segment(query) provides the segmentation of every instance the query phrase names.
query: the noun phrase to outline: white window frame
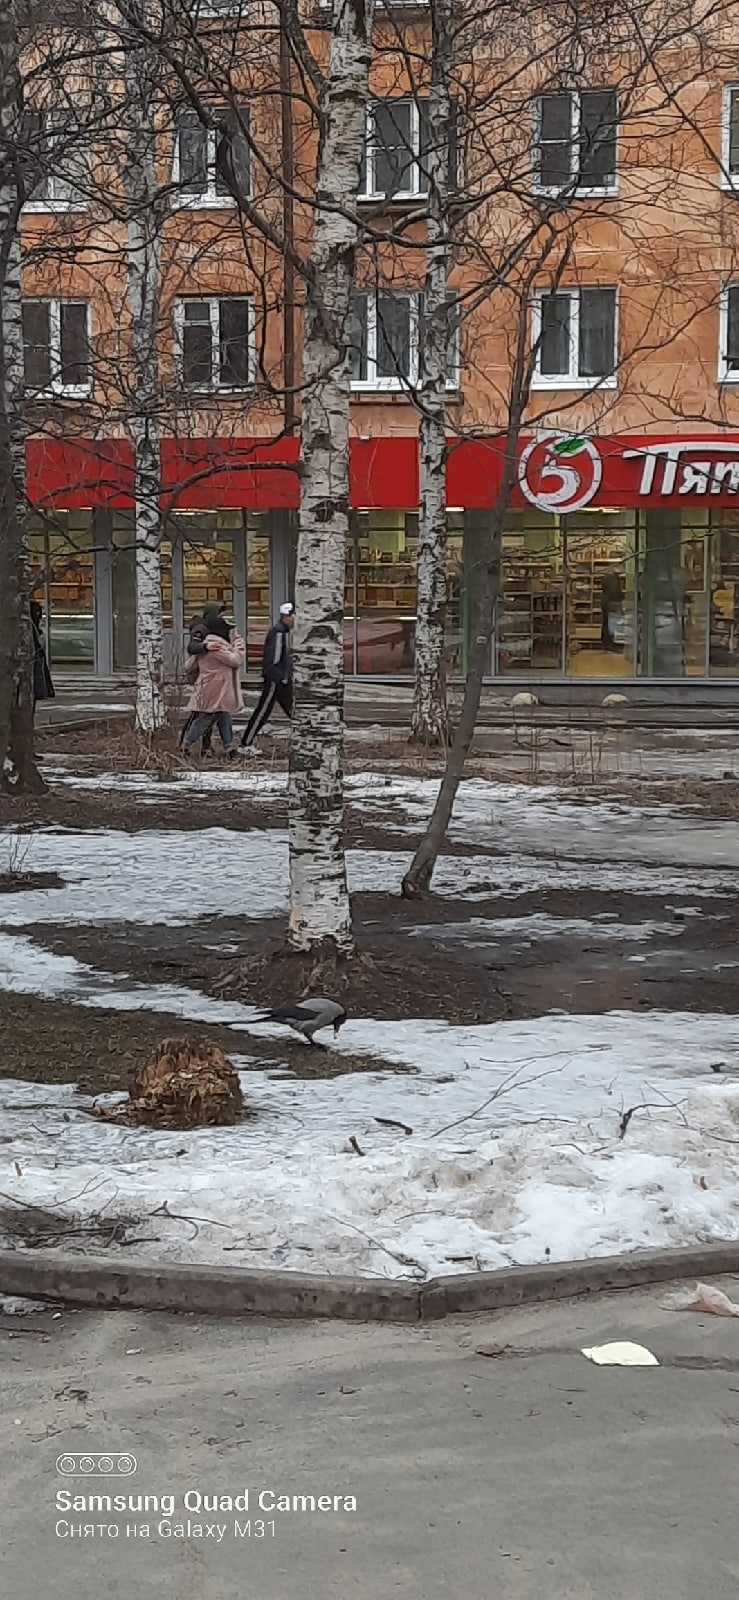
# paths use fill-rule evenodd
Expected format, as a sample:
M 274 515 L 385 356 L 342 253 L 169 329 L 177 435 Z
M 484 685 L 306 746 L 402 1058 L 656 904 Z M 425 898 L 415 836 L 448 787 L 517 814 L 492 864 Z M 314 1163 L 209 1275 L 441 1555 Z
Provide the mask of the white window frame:
M 739 171 L 733 174 L 729 171 L 730 156 L 731 102 L 733 94 L 739 96 L 739 82 L 735 81 L 724 85 L 722 99 L 721 183 L 721 188 L 728 192 L 739 192 Z
M 594 284 L 574 287 L 566 286 L 536 290 L 532 306 L 532 347 L 537 348 L 541 336 L 542 320 L 541 311 L 542 301 L 554 294 L 570 297 L 571 306 L 569 336 L 569 370 L 567 374 L 542 374 L 539 369 L 541 346 L 537 350 L 536 367 L 532 378 L 531 389 L 540 391 L 614 389 L 618 386 L 619 296 L 618 287 L 610 284 Z M 616 370 L 610 375 L 593 377 L 581 375 L 576 371 L 579 349 L 580 307 L 580 296 L 581 288 L 613 289 L 615 298 L 614 309 L 614 363 Z
M 421 122 L 418 101 L 410 96 L 390 96 L 385 99 L 373 98 L 367 109 L 365 136 L 366 160 L 366 188 L 358 194 L 361 201 L 384 202 L 389 205 L 426 199 L 427 189 L 421 188 L 422 178 L 420 159 L 421 155 L 420 148 Z M 411 160 L 409 169 L 412 187 L 388 194 L 375 188 L 375 151 L 382 148 L 376 144 L 374 137 L 374 107 L 389 103 L 409 105 L 411 109 L 410 128 L 410 142 Z M 401 0 L 406 5 L 409 0 Z
M 195 302 L 209 305 L 211 338 L 211 370 L 218 375 L 210 384 L 197 385 L 186 384 L 186 393 L 237 395 L 247 393 L 254 385 L 256 368 L 255 312 L 253 296 L 247 293 L 235 295 L 221 295 L 211 296 L 194 294 L 174 301 L 174 315 L 176 358 L 178 377 L 184 386 L 184 360 L 185 306 Z M 248 375 L 246 384 L 238 386 L 223 384 L 219 381 L 220 365 L 220 302 L 229 299 L 245 300 L 248 305 Z
M 196 210 L 211 209 L 224 210 L 233 209 L 237 203 L 234 195 L 230 193 L 220 193 L 217 188 L 217 150 L 221 130 L 214 127 L 203 128 L 206 138 L 207 188 L 196 194 L 185 194 L 179 187 L 181 181 L 180 168 L 180 134 L 179 121 L 175 119 L 174 134 L 174 145 L 172 167 L 172 188 L 171 203 L 172 209 L 192 209 Z
M 355 393 L 397 393 L 407 392 L 417 387 L 419 380 L 419 339 L 421 291 L 393 291 L 389 289 L 374 291 L 360 289 L 356 292 L 365 294 L 367 302 L 367 369 L 368 375 L 366 379 L 351 379 L 351 390 Z M 409 358 L 410 373 L 406 377 L 377 375 L 378 325 L 378 299 L 380 295 L 396 293 L 398 298 L 404 298 L 410 301 Z M 454 331 L 454 375 L 446 381 L 447 392 L 456 392 L 459 386 L 460 360 L 459 326 Z
M 620 142 L 619 119 L 617 114 L 615 130 L 615 140 L 614 175 L 602 185 L 576 185 L 569 190 L 573 198 L 595 198 L 617 195 L 619 186 L 620 154 Z M 541 147 L 541 102 L 548 92 L 543 90 L 536 100 L 534 139 L 534 192 L 555 198 L 563 193 L 567 186 L 554 186 L 541 183 L 538 177 Z M 581 99 L 582 89 L 571 89 L 549 92 L 567 94 L 574 103 L 571 124 L 570 149 L 570 179 L 574 179 L 578 171 L 580 143 Z M 612 85 L 602 84 L 603 89 L 612 88 Z
M 89 201 L 83 196 L 71 199 L 59 198 L 52 193 L 47 197 L 31 198 L 24 203 L 23 214 L 63 214 L 86 213 L 89 208 Z M 52 108 L 37 112 L 43 119 L 44 137 L 53 141 L 55 116 L 62 113 L 55 113 Z M 51 171 L 48 175 L 52 189 L 56 181 L 58 174 Z M 62 142 L 64 138 L 64 129 L 60 129 L 58 137 Z
M 91 301 L 75 296 L 56 297 L 34 296 L 24 299 L 24 303 L 42 303 L 49 306 L 49 340 L 51 375 L 51 382 L 45 389 L 37 389 L 31 385 L 26 386 L 26 393 L 31 399 L 60 398 L 84 399 L 91 395 L 93 387 L 91 327 Z M 84 304 L 86 311 L 86 331 L 89 357 L 90 375 L 84 385 L 64 384 L 59 375 L 61 368 L 61 304 Z
M 246 0 L 200 0 L 196 13 L 196 20 L 210 20 L 238 16 L 241 20 L 245 17 L 247 6 Z
M 728 314 L 729 298 L 729 290 L 736 289 L 739 293 L 739 280 L 728 282 L 722 286 L 719 299 L 719 342 L 718 365 L 718 379 L 721 384 L 739 384 L 739 366 L 735 369 L 729 367 L 727 360 L 728 330 L 729 318 Z

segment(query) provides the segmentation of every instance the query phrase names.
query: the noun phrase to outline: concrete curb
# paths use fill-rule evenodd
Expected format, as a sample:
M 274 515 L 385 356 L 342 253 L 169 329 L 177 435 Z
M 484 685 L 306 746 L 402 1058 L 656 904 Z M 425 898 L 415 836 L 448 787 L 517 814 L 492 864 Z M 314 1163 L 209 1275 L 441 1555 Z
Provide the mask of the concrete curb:
M 405 1281 L 355 1278 L 177 1264 L 111 1264 L 110 1258 L 16 1251 L 0 1252 L 0 1294 L 94 1309 L 131 1309 L 205 1315 L 414 1323 L 442 1318 L 453 1313 L 484 1312 L 541 1302 L 646 1286 L 684 1278 L 739 1274 L 739 1241 L 650 1251 L 593 1260 L 508 1268 L 488 1273 L 454 1275 L 420 1284 Z

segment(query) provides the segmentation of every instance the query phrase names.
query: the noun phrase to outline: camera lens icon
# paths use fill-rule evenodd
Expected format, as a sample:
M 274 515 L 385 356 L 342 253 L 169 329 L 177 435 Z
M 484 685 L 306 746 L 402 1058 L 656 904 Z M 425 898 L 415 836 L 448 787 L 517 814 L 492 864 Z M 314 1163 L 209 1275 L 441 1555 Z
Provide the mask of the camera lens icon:
M 65 1476 L 130 1476 L 137 1471 L 137 1458 L 128 1452 L 115 1452 L 74 1454 L 65 1452 L 57 1458 L 56 1469 L 59 1474 Z

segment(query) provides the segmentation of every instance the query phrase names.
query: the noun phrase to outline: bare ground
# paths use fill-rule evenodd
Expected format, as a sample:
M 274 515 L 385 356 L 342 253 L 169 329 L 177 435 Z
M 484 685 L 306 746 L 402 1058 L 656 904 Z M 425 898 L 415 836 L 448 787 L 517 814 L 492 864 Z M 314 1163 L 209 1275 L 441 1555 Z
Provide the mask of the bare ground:
M 535 895 L 495 893 L 495 853 L 490 850 L 490 891 L 487 899 L 403 901 L 399 896 L 363 894 L 354 898 L 360 960 L 325 971 L 285 955 L 283 921 L 199 917 L 186 929 L 161 926 L 30 927 L 27 931 L 38 943 L 120 977 L 120 985 L 176 983 L 211 996 L 259 1005 L 277 1004 L 311 989 L 340 995 L 352 1016 L 385 1019 L 422 1017 L 464 1024 L 540 1016 L 557 1010 L 592 1014 L 617 1008 L 739 1012 L 739 898 L 690 895 L 691 916 L 678 909 L 683 898 L 604 891 L 571 893 L 552 887 Z M 52 1082 L 76 1081 L 88 1092 L 127 1088 L 130 1074 L 167 1032 L 211 1039 L 228 1053 L 248 1053 L 257 1067 L 283 1065 L 302 1077 L 371 1070 L 383 1063 L 336 1049 L 314 1052 L 287 1034 L 283 1044 L 214 1025 L 204 1027 L 143 1010 L 120 1012 L 0 993 L 0 1076 Z M 0 797 L 0 829 L 46 827 L 195 830 L 220 826 L 234 831 L 285 826 L 285 801 L 279 794 L 259 803 L 226 794 L 178 795 L 174 780 L 184 765 L 172 750 L 152 756 L 148 771 L 162 782 L 162 802 L 127 793 L 58 788 L 41 798 Z M 739 781 L 711 779 L 661 783 L 619 779 L 610 785 L 572 785 L 571 798 L 682 806 L 704 820 L 739 817 Z M 142 770 L 141 746 L 117 724 L 72 735 L 49 734 L 48 745 L 89 772 L 111 770 L 111 755 L 119 770 Z M 564 930 L 556 940 L 510 936 L 505 944 L 473 926 L 461 938 L 449 926 L 537 913 L 591 922 L 586 934 Z M 439 757 L 410 756 L 402 739 L 391 739 L 375 752 L 366 744 L 354 754 L 356 768 L 430 776 L 439 770 Z M 408 852 L 419 833 L 395 831 L 368 819 L 359 803 L 349 809 L 347 844 Z M 597 919 L 630 925 L 656 921 L 671 930 L 643 940 L 598 938 Z M 0 884 L 0 925 L 3 894 L 40 886 L 10 873 Z M 480 758 L 477 770 L 510 783 L 511 773 Z M 458 843 L 448 853 L 481 853 L 479 845 Z M 279 770 L 279 758 L 259 770 Z

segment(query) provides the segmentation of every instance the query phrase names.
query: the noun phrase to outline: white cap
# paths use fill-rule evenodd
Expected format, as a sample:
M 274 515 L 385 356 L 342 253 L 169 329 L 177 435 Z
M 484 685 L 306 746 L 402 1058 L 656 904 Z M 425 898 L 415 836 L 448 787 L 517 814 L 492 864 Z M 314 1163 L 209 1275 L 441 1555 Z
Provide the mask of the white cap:
M 280 605 L 279 612 L 280 616 L 287 616 L 292 615 L 294 611 L 293 603 L 287 602 Z

